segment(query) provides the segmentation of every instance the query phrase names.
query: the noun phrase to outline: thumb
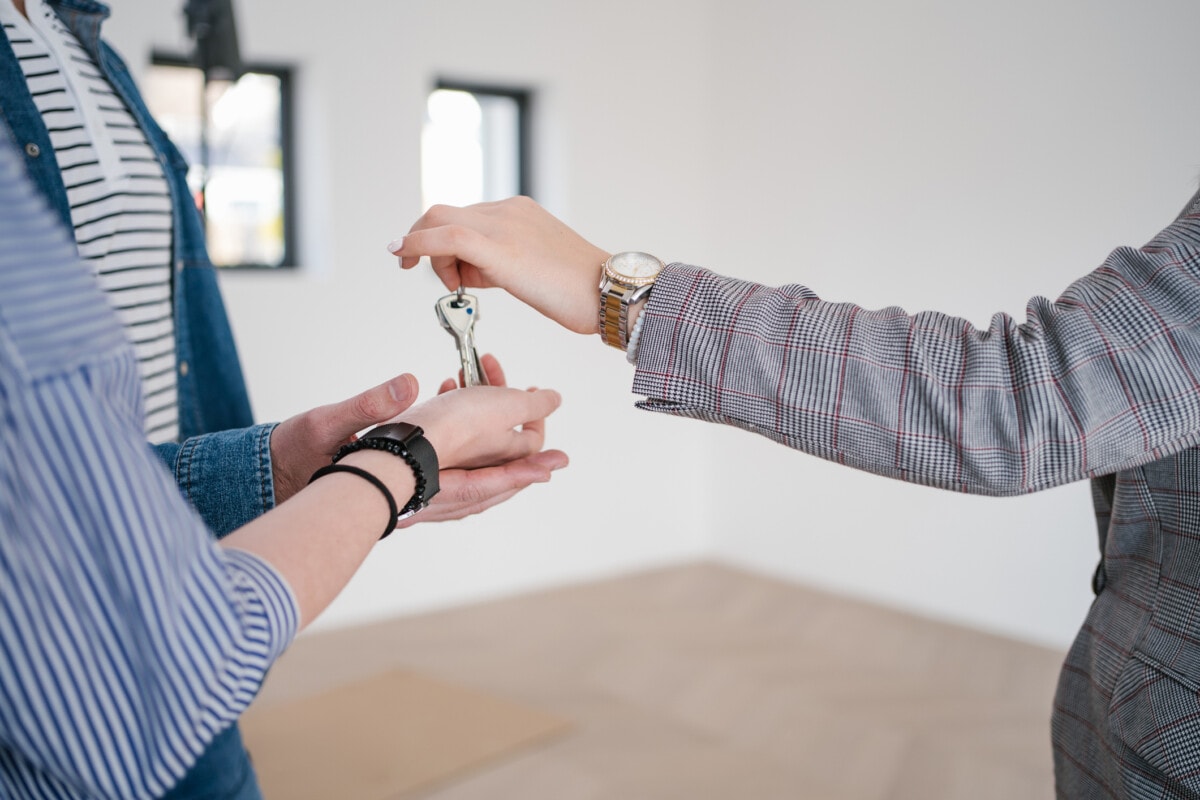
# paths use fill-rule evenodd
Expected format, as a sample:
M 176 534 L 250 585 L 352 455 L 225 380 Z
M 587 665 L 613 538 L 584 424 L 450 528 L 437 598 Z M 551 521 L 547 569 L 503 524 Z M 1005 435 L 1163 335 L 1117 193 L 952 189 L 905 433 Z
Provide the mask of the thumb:
M 315 436 L 330 446 L 346 441 L 360 430 L 390 420 L 411 406 L 417 399 L 419 388 L 416 378 L 406 373 L 343 401 L 314 409 L 312 422 Z

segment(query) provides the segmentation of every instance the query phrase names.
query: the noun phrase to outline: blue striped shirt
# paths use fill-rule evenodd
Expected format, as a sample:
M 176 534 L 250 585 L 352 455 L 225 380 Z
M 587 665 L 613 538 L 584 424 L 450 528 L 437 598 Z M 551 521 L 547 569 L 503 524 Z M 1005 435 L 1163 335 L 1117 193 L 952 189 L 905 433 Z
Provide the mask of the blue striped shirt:
M 299 617 L 295 599 L 281 575 L 257 556 L 216 546 L 145 442 L 138 361 L 91 272 L 79 262 L 75 247 L 26 177 L 13 144 L 0 133 L 0 797 L 131 798 L 159 796 L 180 779 L 214 736 L 236 719 L 253 698 L 267 670 L 295 635 Z

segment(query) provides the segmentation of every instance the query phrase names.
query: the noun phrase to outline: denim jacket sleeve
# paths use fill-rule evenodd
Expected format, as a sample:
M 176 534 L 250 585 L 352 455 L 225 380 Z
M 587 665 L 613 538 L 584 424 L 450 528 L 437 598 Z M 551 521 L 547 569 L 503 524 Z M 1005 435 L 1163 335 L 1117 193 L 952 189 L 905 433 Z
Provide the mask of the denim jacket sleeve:
M 212 532 L 219 538 L 224 536 L 274 507 L 275 503 L 270 452 L 270 439 L 277 422 L 189 437 L 182 442 L 157 445 L 155 449 L 174 477 L 182 493 L 196 509 Z

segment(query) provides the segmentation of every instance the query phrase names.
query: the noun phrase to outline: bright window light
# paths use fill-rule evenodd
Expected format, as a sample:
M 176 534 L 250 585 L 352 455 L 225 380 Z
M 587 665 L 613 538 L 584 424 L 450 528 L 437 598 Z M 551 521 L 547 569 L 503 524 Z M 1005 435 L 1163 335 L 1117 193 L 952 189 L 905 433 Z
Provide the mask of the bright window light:
M 529 166 L 524 162 L 528 94 L 522 91 L 474 88 L 444 84 L 430 94 L 426 109 L 426 119 L 422 135 L 422 188 L 424 208 L 437 204 L 464 205 L 529 193 L 525 178 Z

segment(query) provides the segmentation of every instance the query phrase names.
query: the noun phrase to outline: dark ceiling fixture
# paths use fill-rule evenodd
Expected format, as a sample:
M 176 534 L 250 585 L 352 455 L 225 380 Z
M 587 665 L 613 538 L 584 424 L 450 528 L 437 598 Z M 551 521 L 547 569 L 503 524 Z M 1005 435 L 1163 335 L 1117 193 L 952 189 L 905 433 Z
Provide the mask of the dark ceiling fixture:
M 235 16 L 231 0 L 185 0 L 184 11 L 187 21 L 187 33 L 193 43 L 192 64 L 202 71 L 204 84 L 201 94 L 200 123 L 200 152 L 201 182 L 199 192 L 199 203 L 202 215 L 206 209 L 205 197 L 210 167 L 209 136 L 209 86 L 214 82 L 235 82 L 245 72 L 240 53 Z

